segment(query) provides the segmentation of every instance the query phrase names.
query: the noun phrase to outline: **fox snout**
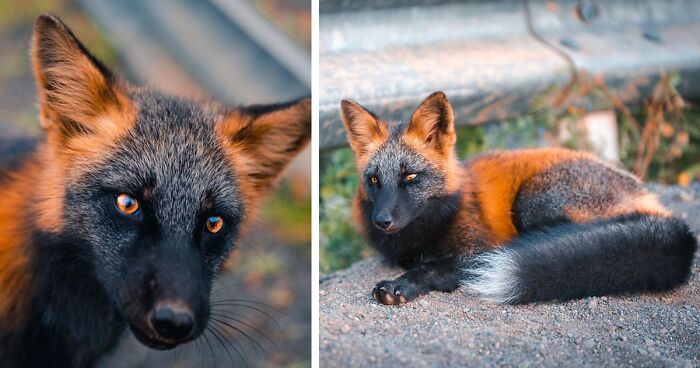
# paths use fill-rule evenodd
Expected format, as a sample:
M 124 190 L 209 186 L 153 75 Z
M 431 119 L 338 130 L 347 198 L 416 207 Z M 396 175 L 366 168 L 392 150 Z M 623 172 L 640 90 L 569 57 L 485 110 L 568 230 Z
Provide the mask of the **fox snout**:
M 208 293 L 210 286 L 202 269 L 201 258 L 194 249 L 186 247 L 169 248 L 157 250 L 145 257 L 139 258 L 147 260 L 136 265 L 122 292 L 123 315 L 134 334 L 143 344 L 158 349 L 169 349 L 197 338 L 205 328 L 209 317 L 209 302 Z
M 158 302 L 151 311 L 149 315 L 149 326 L 161 339 L 172 341 L 184 341 L 193 334 L 195 327 L 195 319 L 194 312 L 188 304 L 178 300 L 170 300 Z
M 404 211 L 406 210 L 401 206 L 401 201 L 397 193 L 389 192 L 382 193 L 375 199 L 372 217 L 372 222 L 377 229 L 387 234 L 395 233 L 402 229 L 406 224 Z

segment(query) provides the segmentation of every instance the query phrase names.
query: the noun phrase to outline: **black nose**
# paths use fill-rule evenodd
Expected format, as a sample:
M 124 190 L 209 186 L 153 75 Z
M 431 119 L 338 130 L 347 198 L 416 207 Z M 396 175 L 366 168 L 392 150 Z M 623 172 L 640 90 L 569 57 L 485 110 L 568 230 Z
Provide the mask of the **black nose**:
M 377 227 L 382 230 L 386 230 L 388 228 L 392 225 L 392 217 L 389 215 L 385 213 L 380 213 L 375 216 L 374 222 Z
M 153 328 L 160 337 L 170 340 L 182 340 L 190 336 L 194 328 L 194 317 L 192 312 L 188 309 L 176 305 L 160 304 L 152 311 L 150 319 Z

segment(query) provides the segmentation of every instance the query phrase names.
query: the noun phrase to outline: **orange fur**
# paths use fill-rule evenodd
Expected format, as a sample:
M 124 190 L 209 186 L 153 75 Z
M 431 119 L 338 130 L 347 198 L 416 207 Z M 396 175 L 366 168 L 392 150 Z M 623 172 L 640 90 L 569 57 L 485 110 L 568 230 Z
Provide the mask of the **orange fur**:
M 389 137 L 389 129 L 387 123 L 379 119 L 363 107 L 353 101 L 347 100 L 341 101 L 341 118 L 348 132 L 353 133 L 348 135 L 348 139 L 352 148 L 356 154 L 358 170 L 362 171 L 366 165 L 368 159 Z
M 32 294 L 32 276 L 28 268 L 30 256 L 29 251 L 26 247 L 26 242 L 28 235 L 28 226 L 30 213 L 27 213 L 28 193 L 27 188 L 34 186 L 37 182 L 38 167 L 30 163 L 19 172 L 10 175 L 0 188 L 3 194 L 0 198 L 0 332 L 7 332 L 22 325 Z
M 292 159 L 308 144 L 311 134 L 311 99 L 306 98 L 286 108 L 270 112 L 257 116 L 252 116 L 242 111 L 237 110 L 227 113 L 217 125 L 217 134 L 225 149 L 233 170 L 239 174 L 240 187 L 243 194 L 246 207 L 246 219 L 254 219 L 260 199 L 275 183 Z M 242 229 L 246 229 L 250 223 L 246 222 L 241 225 Z
M 475 185 L 474 189 L 482 210 L 481 217 L 498 241 L 505 241 L 518 234 L 512 219 L 512 207 L 518 191 L 523 183 L 537 174 L 556 164 L 576 159 L 584 159 L 597 160 L 592 154 L 561 149 L 531 149 L 525 150 L 495 152 L 473 160 L 467 168 L 468 174 L 473 176 L 475 180 Z

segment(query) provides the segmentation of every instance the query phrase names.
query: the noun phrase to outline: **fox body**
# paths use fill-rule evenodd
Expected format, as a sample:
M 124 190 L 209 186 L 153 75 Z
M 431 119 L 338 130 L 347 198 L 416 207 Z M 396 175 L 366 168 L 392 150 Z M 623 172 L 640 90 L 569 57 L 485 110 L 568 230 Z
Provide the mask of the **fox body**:
M 31 49 L 31 55 L 39 92 L 40 122 L 46 134 L 41 140 L 12 150 L 19 155 L 0 168 L 0 359 L 3 366 L 90 366 L 113 346 L 127 327 L 145 345 L 158 349 L 167 349 L 200 337 L 210 317 L 209 296 L 214 276 L 255 214 L 260 197 L 274 184 L 277 175 L 310 140 L 310 99 L 278 105 L 231 108 L 215 103 L 197 103 L 126 85 L 94 58 L 59 19 L 45 14 L 36 20 Z
M 596 158 L 591 154 L 560 149 L 534 149 L 486 153 L 460 163 L 453 152 L 456 139 L 451 106 L 443 92 L 436 92 L 424 100 L 408 122 L 390 125 L 355 102 L 344 100 L 341 104 L 341 117 L 347 129 L 350 144 L 356 156 L 360 184 L 353 205 L 353 217 L 369 243 L 390 262 L 404 267 L 408 271 L 397 279 L 378 282 L 372 296 L 383 304 L 402 304 L 432 290 L 450 292 L 462 285 L 470 292 L 487 300 L 502 303 L 520 303 L 578 298 L 597 295 L 669 290 L 688 279 L 697 240 L 685 223 L 673 218 L 636 177 Z

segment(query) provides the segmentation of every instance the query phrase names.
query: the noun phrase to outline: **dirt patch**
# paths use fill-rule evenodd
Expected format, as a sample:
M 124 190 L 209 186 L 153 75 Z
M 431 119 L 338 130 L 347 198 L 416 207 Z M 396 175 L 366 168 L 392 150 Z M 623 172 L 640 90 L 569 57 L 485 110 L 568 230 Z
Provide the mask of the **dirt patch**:
M 582 366 L 691 367 L 700 366 L 700 256 L 696 255 L 693 275 L 688 285 L 668 294 L 590 298 L 571 302 L 516 306 L 505 306 L 486 303 L 469 296 L 460 289 L 452 293 L 435 292 L 402 306 L 386 306 L 377 304 L 371 297 L 371 289 L 377 281 L 398 277 L 403 270 L 384 266 L 379 258 L 371 258 L 357 263 L 348 269 L 323 276 L 320 285 L 320 364 L 331 367 L 388 365 L 429 366 Z M 669 187 L 654 185 L 649 186 L 677 216 L 684 218 L 696 232 L 700 234 L 700 185 L 695 184 L 688 188 Z

